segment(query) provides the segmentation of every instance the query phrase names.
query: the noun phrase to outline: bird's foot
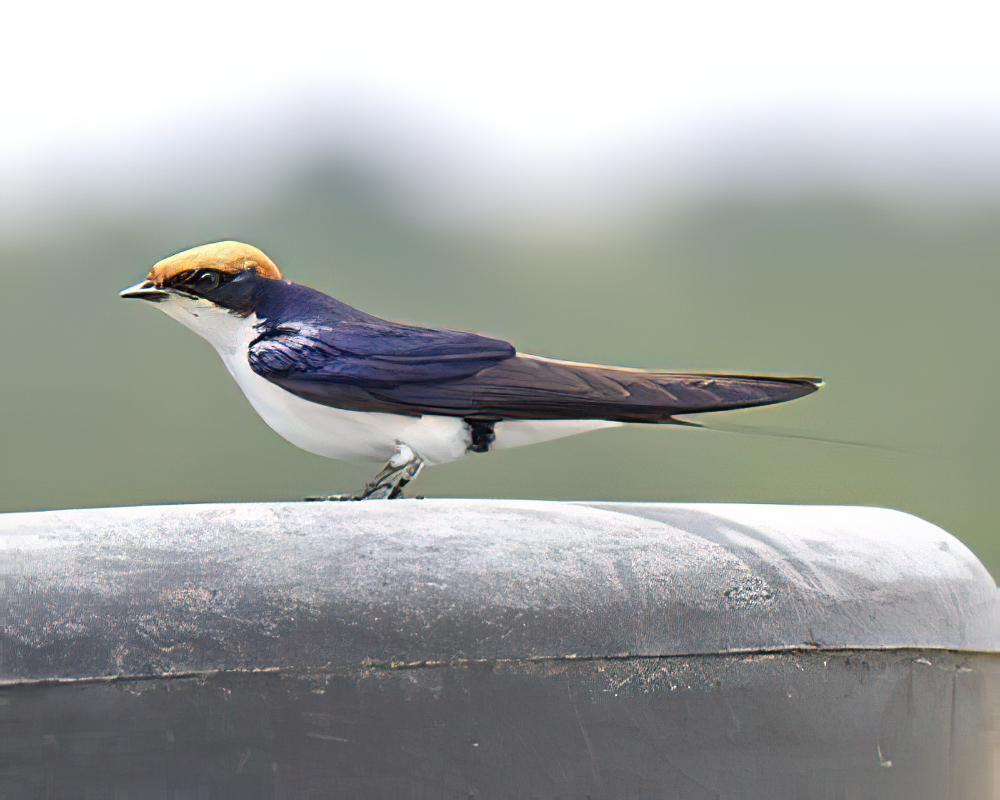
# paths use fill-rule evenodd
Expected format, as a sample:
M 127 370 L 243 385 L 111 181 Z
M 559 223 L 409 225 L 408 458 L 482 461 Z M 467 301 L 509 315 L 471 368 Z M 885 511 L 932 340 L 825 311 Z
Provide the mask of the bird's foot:
M 308 496 L 304 498 L 304 501 L 311 502 L 335 502 L 358 501 L 365 499 L 361 494 L 335 494 L 331 495 Z
M 367 484 L 360 494 L 343 494 L 305 497 L 305 501 L 359 501 L 375 499 L 397 499 L 402 497 L 404 487 L 417 477 L 423 466 L 424 461 L 406 445 L 399 445 L 396 452 L 379 473 Z
M 362 499 L 397 499 L 403 497 L 403 490 L 406 485 L 417 477 L 423 466 L 423 460 L 418 456 L 406 445 L 399 445 L 396 452 L 383 468 L 366 486 L 362 494 Z

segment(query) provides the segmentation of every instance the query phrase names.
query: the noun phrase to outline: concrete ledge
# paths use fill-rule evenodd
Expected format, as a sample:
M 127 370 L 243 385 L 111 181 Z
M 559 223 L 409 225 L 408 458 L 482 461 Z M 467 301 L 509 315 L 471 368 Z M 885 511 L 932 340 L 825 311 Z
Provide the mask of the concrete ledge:
M 662 798 L 666 800 L 879 798 L 885 800 L 978 800 L 996 795 L 1000 675 L 998 594 L 993 580 L 965 547 L 940 529 L 905 514 L 879 509 L 439 500 L 333 504 L 214 505 L 0 515 L 0 796 L 231 800 L 322 797 L 340 800 L 505 800 L 518 797 Z
M 291 503 L 120 508 L 0 515 L 0 680 L 9 682 L 277 668 L 356 673 L 374 664 L 689 655 L 805 649 L 940 649 L 1000 652 L 1000 602 L 994 581 L 966 547 L 942 530 L 907 514 L 873 508 L 415 500 L 356 504 Z

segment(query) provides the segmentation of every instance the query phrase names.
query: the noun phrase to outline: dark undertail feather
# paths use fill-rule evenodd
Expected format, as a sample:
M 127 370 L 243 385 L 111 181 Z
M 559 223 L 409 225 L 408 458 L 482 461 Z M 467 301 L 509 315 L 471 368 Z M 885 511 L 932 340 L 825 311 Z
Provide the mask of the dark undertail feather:
M 673 418 L 677 415 L 739 409 L 790 401 L 814 392 L 823 384 L 818 378 L 782 377 L 636 370 L 563 362 L 519 356 L 487 368 L 465 379 L 429 384 L 410 384 L 371 391 L 377 398 L 431 413 L 505 419 L 602 419 L 625 422 L 684 424 Z

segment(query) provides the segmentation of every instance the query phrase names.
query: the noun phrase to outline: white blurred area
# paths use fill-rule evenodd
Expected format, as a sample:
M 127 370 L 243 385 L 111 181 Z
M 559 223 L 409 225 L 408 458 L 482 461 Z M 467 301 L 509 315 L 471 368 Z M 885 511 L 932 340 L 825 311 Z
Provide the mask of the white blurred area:
M 995 47 L 1000 13 L 993 4 L 885 2 L 627 3 L 287 3 L 270 5 L 182 0 L 174 3 L 20 4 L 7 8 L 0 63 L 5 79 L 3 123 L 0 127 L 0 225 L 8 234 L 51 220 L 52 208 L 130 209 L 180 195 L 197 202 L 246 203 L 301 162 L 329 155 L 357 162 L 392 188 L 410 212 L 435 221 L 586 229 L 596 224 L 626 224 L 646 202 L 665 203 L 723 189 L 774 192 L 819 184 L 851 187 L 878 194 L 903 193 L 910 202 L 950 202 L 1000 189 L 1000 48 Z

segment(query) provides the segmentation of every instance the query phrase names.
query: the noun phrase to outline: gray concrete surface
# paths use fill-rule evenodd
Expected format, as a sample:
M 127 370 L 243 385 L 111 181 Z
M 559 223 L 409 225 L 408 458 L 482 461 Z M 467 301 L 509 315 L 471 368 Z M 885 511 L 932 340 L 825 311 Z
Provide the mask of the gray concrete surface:
M 418 500 L 353 504 L 276 503 L 81 510 L 0 515 L 0 798 L 242 798 L 647 798 L 687 800 L 814 798 L 845 800 L 982 800 L 1000 788 L 1000 608 L 995 581 L 961 543 L 935 526 L 899 512 L 864 508 Z
M 864 508 L 411 500 L 385 503 L 204 505 L 83 510 L 0 515 L 0 679 L 7 681 L 282 666 L 351 668 L 371 663 L 538 657 L 701 654 L 794 647 L 917 647 L 975 650 L 1000 649 L 1000 604 L 993 579 L 966 548 L 943 530 L 904 513 Z

